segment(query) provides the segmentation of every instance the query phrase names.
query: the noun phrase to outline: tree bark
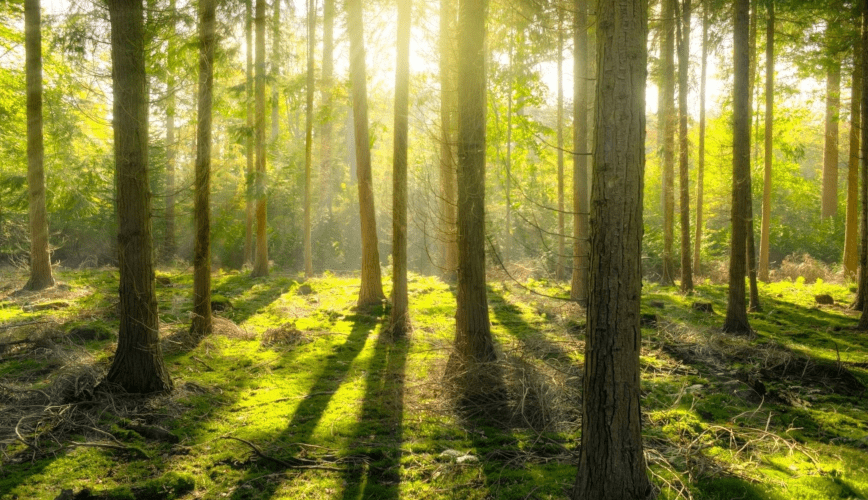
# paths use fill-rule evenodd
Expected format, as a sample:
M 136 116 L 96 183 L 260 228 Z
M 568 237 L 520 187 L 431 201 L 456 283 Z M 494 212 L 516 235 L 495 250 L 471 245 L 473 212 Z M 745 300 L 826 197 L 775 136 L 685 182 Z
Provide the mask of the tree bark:
M 708 5 L 703 5 L 702 34 L 702 52 L 700 86 L 700 105 L 697 171 L 696 217 L 693 259 L 693 269 L 695 273 L 701 273 L 701 247 L 703 232 L 704 175 L 705 157 L 706 117 L 706 91 L 708 44 Z
M 151 208 L 147 155 L 148 125 L 143 23 L 143 6 L 141 0 L 108 0 L 111 29 L 113 101 L 114 153 L 117 174 L 118 246 L 120 275 L 119 296 L 120 328 L 117 350 L 106 378 L 109 383 L 116 384 L 129 393 L 146 393 L 168 391 L 172 389 L 172 382 L 163 361 L 159 336 L 159 322 L 153 263 L 153 247 L 150 216 Z
M 766 78 L 765 101 L 765 127 L 764 174 L 761 230 L 759 264 L 759 278 L 765 282 L 769 282 L 769 258 L 771 205 L 772 171 L 773 163 L 773 114 L 774 92 L 774 31 L 775 27 L 774 6 L 774 0 L 768 0 L 768 14 L 766 36 Z
M 574 499 L 614 500 L 647 499 L 653 491 L 647 476 L 641 436 L 640 385 L 639 361 L 641 341 L 640 322 L 643 179 L 645 158 L 645 89 L 647 57 L 647 3 L 643 0 L 614 0 L 598 3 L 598 70 L 594 168 L 592 188 L 590 290 L 583 384 L 581 450 L 576 484 L 572 495 Z
M 681 240 L 680 248 L 681 260 L 681 278 L 680 289 L 682 293 L 690 293 L 693 289 L 693 277 L 690 246 L 689 173 L 688 155 L 689 151 L 687 100 L 688 89 L 689 45 L 691 7 L 690 0 L 683 0 L 683 15 L 679 17 L 678 30 L 678 38 L 679 110 L 679 135 L 680 151 L 679 174 Z M 671 0 L 676 3 L 676 9 L 678 0 Z
M 843 259 L 843 268 L 846 277 L 851 280 L 856 279 L 859 264 L 858 239 L 858 202 L 859 184 L 858 179 L 861 119 L 860 121 L 861 105 L 862 68 L 861 61 L 862 54 L 861 40 L 854 46 L 854 65 L 852 76 L 850 114 L 851 118 L 849 140 L 848 179 L 848 187 L 845 230 L 845 241 Z
M 167 84 L 166 107 L 166 188 L 164 213 L 166 224 L 166 233 L 163 248 L 165 262 L 172 262 L 176 254 L 175 223 L 175 158 L 177 145 L 175 143 L 175 120 L 176 110 L 175 87 L 176 83 L 175 79 L 176 27 L 176 18 L 177 12 L 175 0 L 170 0 L 169 5 L 170 19 L 169 32 L 167 38 L 167 73 L 166 80 Z
M 674 31 L 675 17 L 673 6 L 673 0 L 664 0 L 662 8 L 663 37 L 661 49 L 662 73 L 662 101 L 663 106 L 660 111 L 663 115 L 663 217 L 664 248 L 663 253 L 663 274 L 660 281 L 665 284 L 673 284 L 675 275 L 674 264 L 672 255 L 674 242 L 674 191 L 675 133 L 676 115 L 674 107 L 675 99 Z
M 558 21 L 557 74 L 558 78 L 557 89 L 557 162 L 558 176 L 557 180 L 558 186 L 558 250 L 556 270 L 556 278 L 563 281 L 566 276 L 566 243 L 565 232 L 564 157 L 563 120 L 564 97 L 563 84 L 563 9 L 558 6 Z
M 280 131 L 279 120 L 279 87 L 281 55 L 280 51 L 281 41 L 281 32 L 280 28 L 281 18 L 280 6 L 281 2 L 278 0 L 273 0 L 272 31 L 271 84 L 271 130 L 270 143 L 276 155 L 278 148 L 278 140 Z
M 313 138 L 312 134 L 313 128 L 314 65 L 315 31 L 316 23 L 315 0 L 308 0 L 307 11 L 308 16 L 307 23 L 307 68 L 306 91 L 306 115 L 305 138 L 304 204 L 303 239 L 305 276 L 310 279 L 313 275 L 311 221 L 312 198 L 311 187 Z
M 859 290 L 861 291 L 862 303 L 860 304 L 862 313 L 856 329 L 860 330 L 868 330 L 868 300 L 864 299 L 868 291 L 868 126 L 862 126 L 861 131 L 861 184 L 860 188 L 861 194 L 861 220 L 860 279 Z M 861 43 L 862 48 L 861 61 L 863 76 L 861 94 L 861 123 L 868 124 L 868 77 L 864 77 L 868 74 L 868 0 L 860 0 L 862 12 Z
M 745 191 L 743 195 L 745 202 L 746 231 L 745 235 L 746 249 L 746 263 L 749 286 L 749 301 L 748 310 L 752 312 L 761 311 L 761 306 L 759 300 L 757 278 L 756 253 L 752 196 L 752 170 L 750 166 L 754 158 L 758 157 L 758 144 L 754 143 L 754 155 L 749 157 L 750 162 L 747 171 L 746 182 L 741 186 Z M 758 135 L 759 125 L 758 115 L 754 113 L 754 95 L 757 63 L 756 42 L 758 17 L 757 12 L 757 0 L 751 0 L 749 47 L 750 56 L 748 83 L 750 91 L 748 95 L 749 123 L 756 117 L 756 135 Z M 749 149 L 751 144 L 752 138 L 749 133 Z
M 412 0 L 398 0 L 396 73 L 395 80 L 395 103 L 393 161 L 393 276 L 392 306 L 390 321 L 390 329 L 393 339 L 404 336 L 409 328 L 407 270 L 407 184 L 409 89 L 409 55 Z
M 332 109 L 332 93 L 334 69 L 334 23 L 335 9 L 334 0 L 325 0 L 323 4 L 323 50 L 321 76 L 321 94 L 322 106 L 328 113 L 321 127 L 321 165 L 319 182 L 321 211 L 331 216 L 332 208 L 332 138 L 333 130 L 331 113 Z
M 244 264 L 252 265 L 253 261 L 254 242 L 253 238 L 254 212 L 255 173 L 254 160 L 255 156 L 253 135 L 254 121 L 253 95 L 254 91 L 253 62 L 253 0 L 245 0 L 246 11 L 245 20 L 246 54 L 246 83 L 245 87 L 246 95 L 245 107 L 246 123 L 245 148 L 246 154 L 245 202 L 246 208 L 245 212 L 246 218 L 244 252 Z
M 440 212 L 439 229 L 441 245 L 442 273 L 446 280 L 451 281 L 455 280 L 458 264 L 458 253 L 456 227 L 457 221 L 456 160 L 455 143 L 456 145 L 457 107 L 456 98 L 458 92 L 455 79 L 455 32 L 456 12 L 454 0 L 440 0 L 440 32 L 439 36 L 440 66 L 440 104 L 441 122 L 440 157 Z
M 197 153 L 195 168 L 195 199 L 194 206 L 196 233 L 193 264 L 194 264 L 193 316 L 191 326 L 192 337 L 199 339 L 212 334 L 210 223 L 210 185 L 211 165 L 213 70 L 215 43 L 215 24 L 216 4 L 215 0 L 199 0 L 200 29 L 200 47 L 198 89 Z
M 835 56 L 827 69 L 826 92 L 825 137 L 823 160 L 823 181 L 821 207 L 822 217 L 834 217 L 837 213 L 838 152 L 838 124 L 840 108 L 840 60 Z
M 587 118 L 588 47 L 587 24 L 587 0 L 574 0 L 575 13 L 574 22 L 574 75 L 573 102 L 574 123 L 573 130 L 573 207 L 574 217 L 573 237 L 573 267 L 570 296 L 574 300 L 583 305 L 587 305 L 588 245 L 588 195 L 587 148 L 588 122 Z
M 256 0 L 255 9 L 255 109 L 254 139 L 256 167 L 255 174 L 256 224 L 255 259 L 251 277 L 261 277 L 269 275 L 266 226 L 267 220 L 265 129 L 265 0 Z
M 380 303 L 385 299 L 382 286 L 374 203 L 368 126 L 365 53 L 363 31 L 363 16 L 361 0 L 347 0 L 348 30 L 350 42 L 350 72 L 353 100 L 353 105 L 355 149 L 357 165 L 362 248 L 361 283 L 358 305 L 364 307 Z
M 504 199 L 505 216 L 504 239 L 503 249 L 501 257 L 501 261 L 504 263 L 508 262 L 511 257 L 512 249 L 512 202 L 511 198 L 512 162 L 513 141 L 512 140 L 514 108 L 513 94 L 514 90 L 513 85 L 514 55 L 514 40 L 515 36 L 510 36 L 508 51 L 507 82 L 507 108 L 506 131 L 505 185 L 505 194 Z
M 750 61 L 749 32 L 749 10 L 750 0 L 736 0 L 735 5 L 734 35 L 733 48 L 734 53 L 733 122 L 733 170 L 731 218 L 732 230 L 729 273 L 728 302 L 723 330 L 730 333 L 747 334 L 751 331 L 748 321 L 745 301 L 746 243 L 747 217 L 746 210 L 749 200 L 745 197 L 750 165 L 750 112 L 749 99 L 750 87 L 749 83 Z
M 39 0 L 25 0 L 25 6 L 26 98 L 27 126 L 27 145 L 29 220 L 31 242 L 30 249 L 30 277 L 24 288 L 28 290 L 40 290 L 53 286 L 55 282 L 52 273 L 49 250 L 49 241 L 45 189 L 42 106 L 42 57 L 41 16 Z

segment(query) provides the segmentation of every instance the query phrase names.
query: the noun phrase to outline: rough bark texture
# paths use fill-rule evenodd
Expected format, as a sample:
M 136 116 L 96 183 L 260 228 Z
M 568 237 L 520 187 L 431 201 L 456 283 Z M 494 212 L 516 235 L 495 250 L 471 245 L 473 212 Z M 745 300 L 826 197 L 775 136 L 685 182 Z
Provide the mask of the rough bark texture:
M 166 232 L 163 247 L 163 259 L 167 262 L 172 262 L 176 254 L 175 225 L 175 158 L 176 154 L 175 133 L 175 117 L 176 113 L 175 92 L 175 64 L 176 40 L 175 17 L 177 13 L 175 0 L 170 0 L 169 5 L 170 19 L 169 32 L 167 38 L 167 73 L 166 80 L 167 84 L 166 109 L 166 185 L 164 215 L 166 226 Z
M 728 302 L 723 330 L 730 333 L 745 334 L 750 332 L 745 301 L 746 246 L 747 214 L 746 184 L 748 180 L 750 163 L 750 117 L 748 97 L 750 92 L 749 79 L 750 62 L 749 37 L 749 0 L 735 0 L 734 38 L 733 46 L 734 56 L 733 121 L 733 170 L 731 218 L 732 230 L 729 273 Z
M 321 105 L 328 113 L 327 119 L 322 121 L 320 137 L 321 157 L 321 163 L 319 184 L 320 194 L 319 202 L 321 211 L 331 215 L 332 205 L 332 139 L 333 129 L 331 117 L 332 101 L 332 90 L 334 70 L 333 52 L 334 48 L 334 23 L 335 9 L 334 0 L 325 0 L 323 4 L 323 50 L 321 76 Z
M 769 282 L 769 255 L 771 208 L 771 198 L 773 155 L 773 114 L 774 92 L 774 28 L 775 24 L 774 11 L 774 0 L 769 0 L 768 5 L 768 12 L 766 36 L 766 77 L 765 100 L 765 124 L 764 173 L 761 230 L 759 258 L 759 279 L 765 282 Z
M 363 17 L 361 0 L 347 0 L 348 30 L 350 42 L 350 76 L 352 85 L 355 149 L 357 166 L 362 250 L 361 283 L 358 305 L 362 307 L 380 303 L 385 299 L 382 286 L 374 203 L 368 126 L 365 53 L 363 33 Z
M 838 154 L 838 143 L 839 129 L 838 124 L 840 108 L 840 60 L 834 59 L 827 69 L 826 90 L 825 137 L 823 160 L 823 180 L 821 206 L 822 217 L 834 217 L 837 213 Z
M 199 0 L 200 28 L 200 46 L 198 88 L 197 149 L 195 169 L 195 196 L 194 207 L 196 232 L 193 263 L 194 271 L 193 314 L 191 328 L 193 338 L 202 338 L 212 334 L 211 288 L 210 215 L 210 189 L 212 126 L 213 69 L 215 45 L 215 19 L 216 5 L 215 0 Z
M 306 87 L 305 132 L 304 207 L 303 233 L 304 265 L 305 275 L 308 279 L 313 276 L 312 253 L 312 234 L 311 212 L 312 208 L 311 191 L 312 181 L 313 119 L 314 73 L 314 61 L 316 14 L 314 0 L 308 0 L 307 11 L 307 64 Z
M 412 0 L 398 0 L 396 73 L 395 78 L 395 101 L 393 163 L 393 284 L 390 329 L 393 338 L 403 336 L 409 328 L 407 271 L 407 173 L 408 151 L 409 76 L 409 54 Z
M 163 361 L 159 337 L 159 323 L 153 263 L 153 247 L 150 216 L 151 206 L 147 156 L 148 124 L 143 25 L 143 6 L 141 0 L 108 0 L 111 28 L 113 99 L 114 155 L 116 165 L 118 224 L 118 245 L 120 276 L 119 295 L 120 326 L 118 347 L 107 376 L 107 381 L 120 386 L 128 392 L 137 393 L 171 391 L 172 383 Z
M 255 255 L 253 269 L 251 275 L 255 277 L 267 276 L 269 272 L 268 263 L 267 238 L 266 228 L 267 220 L 266 171 L 265 134 L 265 0 L 256 0 L 254 24 L 255 24 L 255 93 L 254 140 L 256 168 L 254 177 L 256 205 L 255 209 L 256 227 Z
M 25 0 L 25 25 L 26 79 L 27 145 L 29 220 L 31 242 L 30 251 L 30 277 L 24 288 L 30 290 L 40 290 L 54 285 L 49 252 L 48 229 L 45 193 L 43 131 L 42 118 L 42 89 L 41 16 L 39 0 Z
M 496 359 L 491 331 L 487 303 L 485 269 L 485 147 L 486 85 L 485 62 L 485 22 L 488 2 L 484 0 L 459 0 L 458 54 L 459 66 L 458 81 L 459 97 L 458 176 L 458 246 L 459 254 L 455 348 L 451 365 L 472 372 L 473 366 Z
M 694 273 L 701 273 L 701 248 L 703 232 L 704 177 L 705 155 L 706 117 L 706 91 L 708 44 L 708 9 L 706 5 L 703 9 L 702 34 L 702 52 L 700 86 L 700 96 L 699 133 L 697 159 L 696 216 L 693 262 Z
M 640 321 L 643 176 L 645 160 L 645 107 L 647 4 L 644 0 L 614 0 L 598 3 L 598 101 L 594 139 L 594 167 L 592 189 L 590 290 L 583 384 L 581 449 L 577 480 L 573 494 L 574 499 L 613 500 L 646 499 L 654 492 L 647 476 L 641 437 L 640 380 L 639 358 L 641 344 Z
M 674 196 L 675 131 L 677 119 L 675 109 L 675 69 L 674 58 L 675 44 L 674 39 L 675 35 L 674 20 L 675 16 L 673 5 L 675 0 L 664 0 L 662 7 L 663 36 L 661 49 L 662 79 L 661 89 L 662 95 L 662 107 L 659 112 L 662 113 L 663 133 L 663 227 L 664 242 L 662 283 L 667 284 L 674 283 L 675 272 L 672 252 L 674 243 L 674 211 L 675 207 Z
M 858 246 L 858 198 L 859 188 L 858 183 L 860 138 L 861 122 L 860 116 L 861 108 L 862 64 L 861 66 L 862 49 L 861 40 L 854 46 L 854 65 L 852 76 L 850 114 L 851 118 L 849 138 L 848 183 L 845 230 L 845 241 L 843 257 L 843 267 L 845 275 L 848 279 L 856 279 L 859 261 Z
M 557 164 L 558 175 L 557 179 L 558 199 L 558 251 L 556 269 L 556 278 L 563 281 L 566 277 L 566 253 L 564 187 L 564 162 L 563 115 L 564 102 L 563 79 L 563 9 L 558 8 L 558 22 L 557 73 L 558 82 L 557 87 Z
M 441 127 L 440 152 L 440 209 L 439 230 L 441 245 L 442 272 L 445 279 L 451 281 L 455 280 L 458 264 L 458 253 L 456 227 L 457 221 L 456 154 L 455 150 L 457 119 L 457 89 L 455 79 L 455 32 L 456 12 L 454 0 L 440 0 L 440 32 L 439 36 L 440 66 L 440 83 L 441 87 L 440 98 Z
M 749 164 L 747 171 L 746 180 L 741 186 L 745 192 L 742 194 L 745 204 L 746 234 L 745 232 L 747 274 L 749 282 L 749 303 L 748 310 L 753 312 L 761 310 L 758 291 L 755 238 L 752 195 L 752 170 Z M 754 112 L 754 95 L 757 66 L 756 41 L 758 21 L 756 0 L 752 0 L 750 13 L 749 56 L 749 69 L 748 84 L 750 91 L 748 97 L 749 125 L 755 116 L 756 120 L 756 135 L 758 135 L 759 125 L 759 117 Z M 758 143 L 754 143 L 754 155 L 749 159 L 758 158 Z M 752 138 L 749 133 L 749 149 L 751 144 Z
M 244 253 L 244 264 L 252 264 L 254 247 L 253 236 L 254 212 L 254 184 L 255 172 L 254 161 L 255 157 L 253 135 L 254 122 L 253 95 L 254 80 L 253 73 L 253 5 L 252 0 L 245 0 L 246 11 L 245 22 L 246 52 L 246 137 L 245 141 L 246 161 L 245 202 L 246 208 L 245 213 L 246 219 Z
M 588 207 L 587 142 L 588 126 L 587 122 L 588 68 L 587 7 L 586 0 L 575 0 L 574 35 L 574 75 L 573 102 L 574 123 L 573 128 L 573 210 L 574 214 L 573 229 L 573 266 L 570 297 L 584 306 L 587 302 L 588 246 Z
M 860 282 L 859 288 L 862 299 L 860 306 L 862 312 L 857 329 L 862 330 L 868 330 L 868 301 L 864 298 L 868 291 L 868 126 L 861 127 L 861 184 L 860 188 L 862 201 L 861 212 Z M 863 78 L 862 83 L 861 108 L 861 120 L 862 124 L 868 124 L 868 78 L 864 77 L 868 72 L 868 0 L 860 1 L 862 9 L 862 29 L 861 33 L 862 55 L 861 61 Z
M 690 27 L 691 5 L 690 0 L 683 0 L 683 14 L 679 19 L 678 39 L 679 111 L 679 140 L 680 146 L 679 169 L 680 215 L 681 237 L 680 249 L 681 259 L 681 278 L 680 289 L 684 294 L 693 291 L 693 275 L 691 258 L 690 237 L 689 165 L 688 112 L 687 107 Z

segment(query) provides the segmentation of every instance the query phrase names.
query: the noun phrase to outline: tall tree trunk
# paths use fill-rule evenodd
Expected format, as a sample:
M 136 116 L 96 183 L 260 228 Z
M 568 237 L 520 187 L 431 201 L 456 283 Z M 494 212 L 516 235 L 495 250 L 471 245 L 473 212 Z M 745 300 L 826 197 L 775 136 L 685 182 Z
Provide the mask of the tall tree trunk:
M 166 226 L 165 242 L 163 246 L 164 260 L 169 263 L 174 259 L 176 251 L 175 226 L 175 157 L 176 153 L 175 132 L 176 101 L 175 96 L 176 89 L 175 70 L 176 65 L 175 54 L 177 50 L 176 43 L 176 20 L 177 12 L 175 0 L 170 0 L 169 5 L 170 21 L 167 39 L 167 73 L 166 80 L 167 84 L 166 105 L 166 189 L 164 215 Z
M 361 284 L 358 305 L 363 307 L 380 303 L 385 298 L 382 287 L 373 193 L 367 110 L 366 71 L 363 26 L 363 16 L 361 0 L 347 0 L 348 31 L 350 42 L 350 76 L 352 85 L 355 147 L 357 165 L 362 251 Z
M 664 243 L 662 284 L 674 284 L 675 271 L 673 259 L 674 231 L 674 211 L 675 207 L 674 196 L 675 128 L 677 119 L 674 107 L 675 99 L 675 70 L 674 59 L 675 15 L 673 7 L 673 0 L 664 0 L 662 8 L 663 38 L 661 49 L 663 106 L 660 111 L 663 115 L 663 226 Z
M 254 163 L 255 154 L 254 149 L 254 110 L 253 95 L 254 91 L 253 62 L 253 0 L 245 0 L 246 11 L 245 20 L 246 54 L 246 83 L 245 87 L 246 95 L 245 107 L 246 123 L 245 145 L 246 157 L 245 202 L 246 208 L 245 213 L 246 217 L 244 255 L 244 264 L 252 264 L 254 259 L 253 255 L 254 247 L 253 235 L 254 215 L 255 170 Z
M 641 289 L 641 266 L 643 187 L 645 155 L 645 88 L 647 57 L 647 3 L 643 0 L 613 0 L 598 3 L 598 70 L 594 168 L 592 189 L 590 290 L 583 384 L 582 432 L 578 472 L 573 498 L 600 500 L 644 500 L 652 495 L 652 486 L 647 476 L 641 436 L 640 387 L 640 357 L 641 335 L 639 316 Z
M 199 0 L 200 30 L 200 47 L 198 89 L 197 150 L 195 169 L 195 198 L 194 207 L 196 234 L 193 263 L 194 271 L 193 314 L 191 328 L 191 333 L 194 338 L 200 339 L 212 333 L 211 290 L 210 213 L 210 186 L 211 164 L 213 75 L 215 43 L 215 26 L 216 0 Z
M 838 152 L 838 124 L 840 108 L 840 60 L 835 56 L 827 69 L 826 92 L 825 141 L 823 159 L 823 186 L 821 205 L 822 217 L 834 217 L 837 213 Z
M 320 211 L 328 214 L 330 219 L 332 208 L 332 135 L 333 131 L 332 120 L 332 95 L 334 64 L 333 60 L 334 42 L 334 23 L 335 9 L 334 0 L 324 0 L 323 7 L 323 50 L 321 76 L 321 93 L 322 107 L 329 112 L 321 127 L 321 164 L 319 184 L 320 194 Z
M 573 229 L 573 267 L 570 296 L 574 300 L 583 305 L 587 305 L 588 247 L 588 206 L 587 145 L 588 123 L 587 117 L 588 71 L 587 0 L 574 0 L 575 13 L 574 22 L 574 72 L 573 105 L 574 120 L 573 133 L 573 210 L 574 214 Z
M 747 316 L 745 298 L 745 276 L 747 213 L 746 187 L 750 165 L 750 108 L 748 98 L 750 90 L 749 82 L 750 62 L 749 31 L 749 14 L 750 0 L 735 0 L 734 38 L 733 44 L 734 58 L 733 117 L 733 169 L 731 218 L 732 230 L 729 273 L 728 302 L 723 330 L 730 333 L 745 334 L 751 331 Z
M 558 7 L 558 44 L 557 51 L 558 55 L 557 66 L 558 83 L 557 88 L 557 130 L 558 204 L 558 250 L 556 276 L 558 280 L 564 280 L 566 276 L 566 240 L 565 236 L 564 169 L 563 111 L 564 105 L 563 76 L 563 8 Z
M 494 361 L 496 357 L 490 325 L 487 303 L 485 269 L 485 154 L 486 94 L 485 49 L 487 0 L 459 0 L 458 52 L 459 124 L 458 149 L 458 244 L 459 254 L 455 348 L 450 363 L 454 368 L 451 373 L 480 374 L 475 368 L 481 363 Z M 473 387 L 471 380 L 466 379 L 462 386 L 468 391 L 475 393 L 490 390 L 486 385 Z
M 281 45 L 281 31 L 280 27 L 281 23 L 280 0 L 273 0 L 272 29 L 272 48 L 271 75 L 271 133 L 270 142 L 276 155 L 278 144 L 278 139 L 280 130 L 279 123 L 279 81 L 280 77 Z
M 860 135 L 861 124 L 860 111 L 862 76 L 861 58 L 862 54 L 861 40 L 854 46 L 854 65 L 852 76 L 850 114 L 851 118 L 849 140 L 848 179 L 848 188 L 845 229 L 845 240 L 843 260 L 844 275 L 849 279 L 856 279 L 858 267 L 858 188 L 858 182 Z
M 159 322 L 153 263 L 153 248 L 150 213 L 151 209 L 147 151 L 148 134 L 146 81 L 143 24 L 143 6 L 141 0 L 108 0 L 111 29 L 113 100 L 114 154 L 117 174 L 118 246 L 120 275 L 119 296 L 120 325 L 118 347 L 106 378 L 109 383 L 120 385 L 126 392 L 145 393 L 168 391 L 172 389 L 172 382 L 163 361 L 159 336 Z
M 515 36 L 510 36 L 508 53 L 507 84 L 507 106 L 506 139 L 505 178 L 505 218 L 504 247 L 501 260 L 505 262 L 511 258 L 512 246 L 512 223 L 511 218 L 512 212 L 511 191 L 512 169 L 512 137 L 514 106 L 513 95 L 513 84 L 514 42 Z
M 307 52 L 306 108 L 305 147 L 304 203 L 303 239 L 304 253 L 304 262 L 305 276 L 309 278 L 313 277 L 311 224 L 312 195 L 311 190 L 313 125 L 314 68 L 315 31 L 316 23 L 315 0 L 308 0 L 307 39 L 308 39 Z
M 395 103 L 393 161 L 393 276 L 392 307 L 390 321 L 391 337 L 396 338 L 404 335 L 409 327 L 407 269 L 407 190 L 409 83 L 409 55 L 412 0 L 398 0 L 396 73 L 395 80 Z
M 457 222 L 456 151 L 457 104 L 456 100 L 458 91 L 455 79 L 455 27 L 456 17 L 455 0 L 440 0 L 440 32 L 439 36 L 440 66 L 440 102 L 441 124 L 440 153 L 440 211 L 439 230 L 441 242 L 442 268 L 444 278 L 450 281 L 455 280 L 458 264 L 458 253 L 456 227 Z
M 683 0 L 683 16 L 679 17 L 678 27 L 679 103 L 679 137 L 680 147 L 679 182 L 680 193 L 681 257 L 681 277 L 680 290 L 684 293 L 690 293 L 693 289 L 693 274 L 691 265 L 689 191 L 689 182 L 688 173 L 689 169 L 688 154 L 689 150 L 687 100 L 688 88 L 689 48 L 691 5 L 690 0 Z M 678 0 L 671 0 L 676 3 L 676 9 Z
M 861 232 L 859 286 L 861 304 L 857 304 L 862 312 L 857 329 L 862 330 L 868 330 L 868 301 L 865 297 L 868 293 L 868 126 L 862 126 L 861 131 L 861 183 L 860 187 L 861 201 Z M 868 0 L 860 0 L 862 15 L 861 38 L 862 53 L 861 54 L 862 78 L 860 119 L 862 124 L 868 124 Z
M 768 13 L 766 39 L 766 49 L 765 130 L 764 173 L 761 232 L 759 271 L 759 278 L 765 282 L 769 282 L 769 256 L 770 234 L 772 173 L 773 159 L 773 114 L 774 92 L 774 31 L 775 27 L 774 6 L 774 0 L 770 0 L 767 5 Z
M 761 306 L 759 300 L 757 277 L 756 252 L 755 239 L 752 194 L 752 171 L 751 166 L 753 158 L 758 157 L 758 146 L 755 142 L 754 156 L 749 158 L 751 162 L 748 167 L 746 181 L 741 187 L 746 191 L 743 195 L 746 202 L 746 258 L 747 274 L 749 282 L 749 303 L 748 310 L 752 312 L 761 311 Z M 756 135 L 758 135 L 759 125 L 759 119 L 758 114 L 754 113 L 754 96 L 757 62 L 756 44 L 757 28 L 757 0 L 751 0 L 749 47 L 750 47 L 749 84 L 748 106 L 750 119 L 756 118 Z
M 24 288 L 28 290 L 40 290 L 54 285 L 49 252 L 45 189 L 43 132 L 42 119 L 42 87 L 41 16 L 39 0 L 25 0 L 25 9 L 26 93 L 27 129 L 28 190 L 30 234 L 31 238 L 30 259 L 30 277 Z
M 697 171 L 696 202 L 696 221 L 693 260 L 693 268 L 696 273 L 701 273 L 701 247 L 703 231 L 704 176 L 705 154 L 706 120 L 706 89 L 708 45 L 708 6 L 706 3 L 703 7 L 702 34 L 702 52 L 700 86 L 700 105 Z
M 265 127 L 265 0 L 256 0 L 255 9 L 255 108 L 254 139 L 256 167 L 255 172 L 256 224 L 255 258 L 251 276 L 260 277 L 269 275 L 266 226 L 267 222 Z

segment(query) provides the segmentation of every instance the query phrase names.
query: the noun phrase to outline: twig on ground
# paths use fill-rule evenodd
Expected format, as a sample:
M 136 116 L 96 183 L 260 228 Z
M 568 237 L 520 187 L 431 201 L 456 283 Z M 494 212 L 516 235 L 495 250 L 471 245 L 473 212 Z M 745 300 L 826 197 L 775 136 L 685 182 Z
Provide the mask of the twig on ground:
M 344 471 L 342 468 L 320 465 L 316 461 L 294 458 L 293 460 L 298 461 L 294 463 L 264 454 L 256 445 L 249 441 L 232 436 L 222 436 L 221 439 L 229 439 L 238 441 L 250 447 L 255 454 L 261 458 L 274 462 L 286 468 L 297 469 L 310 469 L 334 471 Z

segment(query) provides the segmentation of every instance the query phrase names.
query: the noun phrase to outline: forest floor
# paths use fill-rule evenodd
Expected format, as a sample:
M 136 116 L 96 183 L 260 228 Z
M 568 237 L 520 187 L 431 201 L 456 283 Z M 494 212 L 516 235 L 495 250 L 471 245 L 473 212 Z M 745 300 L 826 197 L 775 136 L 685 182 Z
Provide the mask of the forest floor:
M 157 276 L 164 355 L 175 384 L 172 394 L 146 397 L 108 394 L 94 387 L 106 370 L 117 340 L 117 278 L 114 270 L 57 270 L 58 286 L 42 293 L 19 293 L 27 275 L 17 270 L 0 271 L 0 499 L 63 498 L 256 498 L 319 499 L 394 498 L 527 499 L 566 498 L 575 478 L 579 435 L 584 318 L 578 305 L 529 292 L 522 286 L 490 276 L 489 305 L 507 400 L 495 413 L 482 408 L 456 410 L 443 378 L 454 332 L 454 289 L 436 278 L 410 275 L 410 303 L 414 332 L 406 339 L 392 342 L 382 330 L 388 322 L 387 306 L 365 311 L 354 309 L 359 279 L 329 275 L 305 281 L 296 275 L 254 279 L 239 273 L 214 274 L 215 303 L 222 304 L 215 334 L 192 348 L 178 342 L 189 325 L 192 279 L 188 270 L 163 270 Z M 646 283 L 643 292 L 642 400 L 644 443 L 651 477 L 662 498 L 711 499 L 868 498 L 868 334 L 852 330 L 859 316 L 845 306 L 854 298 L 849 287 L 800 280 L 761 285 L 762 312 L 749 314 L 755 336 L 737 337 L 721 334 L 726 287 L 705 283 L 688 297 L 674 289 Z M 567 295 L 559 284 L 531 280 L 523 286 L 545 295 Z M 835 304 L 817 305 L 817 294 L 830 294 Z M 711 311 L 694 308 L 694 302 L 711 303 Z

